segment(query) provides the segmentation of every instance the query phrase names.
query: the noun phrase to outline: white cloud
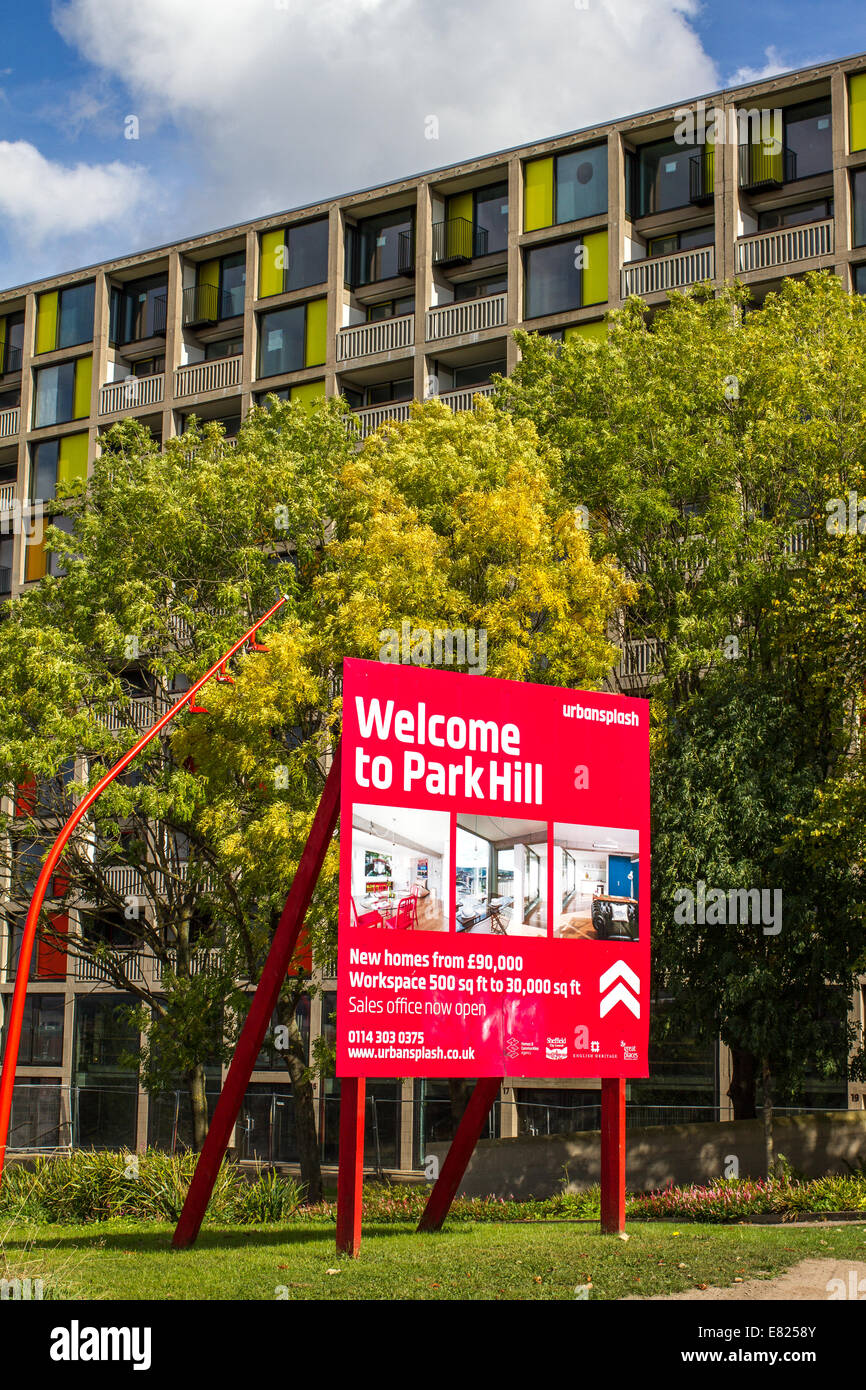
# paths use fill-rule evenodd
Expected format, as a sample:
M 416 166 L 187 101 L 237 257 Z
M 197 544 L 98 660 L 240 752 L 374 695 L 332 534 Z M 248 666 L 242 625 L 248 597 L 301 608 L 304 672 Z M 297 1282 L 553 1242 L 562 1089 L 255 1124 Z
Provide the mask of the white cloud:
M 718 74 L 689 23 L 698 8 L 696 0 L 589 0 L 585 10 L 574 0 L 344 0 L 143 0 L 119 7 L 114 0 L 65 0 L 53 9 L 56 28 L 103 75 L 122 84 L 132 112 L 142 115 L 142 133 L 163 123 L 150 155 L 144 133 L 136 156 L 156 159 L 174 175 L 185 161 L 183 231 L 199 230 L 328 196 L 688 97 L 718 85 Z M 425 138 L 427 116 L 437 116 L 439 139 Z
M 68 166 L 48 159 L 31 143 L 24 141 L 0 141 L 0 212 L 15 234 L 38 246 L 53 238 L 72 237 L 127 220 L 147 195 L 147 175 L 140 168 L 115 161 L 103 164 L 77 164 Z
M 729 79 L 728 86 L 734 86 L 746 85 L 760 81 L 788 70 L 791 65 L 785 62 L 776 48 L 771 46 L 764 50 L 765 63 L 762 67 L 740 66 Z

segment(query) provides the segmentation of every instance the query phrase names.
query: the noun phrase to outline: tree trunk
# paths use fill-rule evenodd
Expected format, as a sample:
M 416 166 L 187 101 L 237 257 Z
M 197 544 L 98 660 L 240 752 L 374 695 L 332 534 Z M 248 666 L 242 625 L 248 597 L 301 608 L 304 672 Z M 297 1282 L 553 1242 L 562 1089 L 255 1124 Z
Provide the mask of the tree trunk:
M 277 1012 L 278 1022 L 288 1028 L 288 1046 L 283 1056 L 292 1082 L 293 1105 L 298 1148 L 301 1180 L 306 1189 L 306 1202 L 312 1204 L 322 1200 L 322 1177 L 316 1124 L 314 1091 L 306 1056 L 304 1041 L 295 1016 L 295 1003 L 291 1001 L 279 1001 Z
M 732 1079 L 727 1093 L 732 1103 L 734 1112 L 734 1120 L 755 1119 L 756 1115 L 755 1093 L 756 1083 L 757 1059 L 750 1052 L 731 1046 L 732 1066 Z
M 207 1135 L 209 1122 L 205 1089 L 205 1078 L 204 1067 L 202 1063 L 196 1063 L 191 1070 L 186 1073 L 186 1080 L 191 1104 L 193 1127 L 193 1139 L 195 1150 L 200 1153 Z
M 765 1157 L 765 1174 L 768 1179 L 775 1175 L 775 1158 L 773 1132 L 773 1107 L 771 1087 L 771 1074 L 769 1062 L 765 1057 L 762 1061 L 762 1084 L 763 1126 Z

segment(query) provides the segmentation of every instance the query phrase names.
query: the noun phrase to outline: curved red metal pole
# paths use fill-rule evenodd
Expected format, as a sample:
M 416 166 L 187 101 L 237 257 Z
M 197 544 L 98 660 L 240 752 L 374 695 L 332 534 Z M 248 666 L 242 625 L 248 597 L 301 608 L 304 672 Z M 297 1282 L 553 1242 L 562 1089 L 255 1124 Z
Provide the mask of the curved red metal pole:
M 39 917 L 53 872 L 74 829 L 103 791 L 154 737 L 190 702 L 194 704 L 194 696 L 288 599 L 284 595 L 172 706 L 98 782 L 85 796 L 63 827 L 45 861 L 36 884 L 24 928 L 18 962 L 15 987 L 10 1011 L 5 1054 L 0 1082 L 0 1178 L 5 1163 L 12 1099 L 33 946 Z

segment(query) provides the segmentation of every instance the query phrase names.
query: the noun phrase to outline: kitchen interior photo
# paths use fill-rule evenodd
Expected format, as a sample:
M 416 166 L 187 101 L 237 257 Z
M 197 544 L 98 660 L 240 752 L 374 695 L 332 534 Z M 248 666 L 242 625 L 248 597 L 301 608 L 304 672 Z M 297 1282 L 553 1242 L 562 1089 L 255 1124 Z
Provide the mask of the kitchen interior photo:
M 558 939 L 601 939 L 636 940 L 638 928 L 637 904 L 639 885 L 639 839 L 637 830 L 555 823 L 554 827 L 553 848 L 554 937 Z
M 350 902 L 351 924 L 399 930 L 449 931 L 447 886 L 450 882 L 449 870 L 450 818 L 447 812 L 355 804 L 352 815 L 351 886 Z
M 456 928 L 459 932 L 529 937 L 547 937 L 547 822 L 458 813 L 456 817 L 455 881 L 456 893 Z

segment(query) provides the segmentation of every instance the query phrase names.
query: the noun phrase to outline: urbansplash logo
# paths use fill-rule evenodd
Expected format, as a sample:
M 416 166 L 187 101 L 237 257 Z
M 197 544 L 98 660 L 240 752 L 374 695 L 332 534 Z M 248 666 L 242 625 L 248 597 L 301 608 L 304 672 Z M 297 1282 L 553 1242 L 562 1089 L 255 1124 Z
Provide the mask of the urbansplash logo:
M 152 1334 L 150 1327 L 109 1327 L 81 1326 L 78 1320 L 71 1320 L 69 1327 L 59 1326 L 51 1330 L 50 1358 L 56 1362 L 131 1362 L 135 1371 L 150 1370 Z
M 562 706 L 563 717 L 610 725 L 614 724 L 634 727 L 639 724 L 639 718 L 636 712 L 613 709 L 602 709 L 582 706 L 576 703 Z

